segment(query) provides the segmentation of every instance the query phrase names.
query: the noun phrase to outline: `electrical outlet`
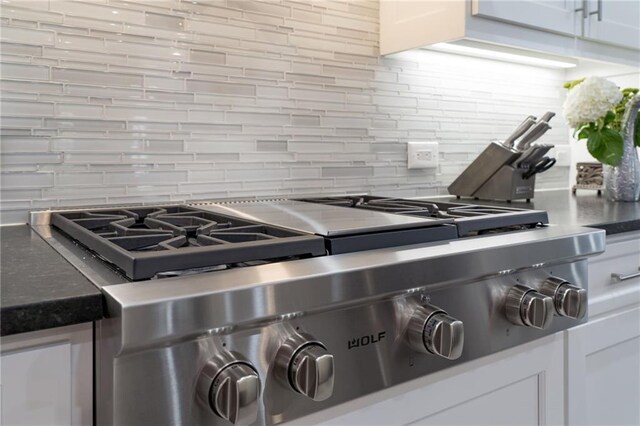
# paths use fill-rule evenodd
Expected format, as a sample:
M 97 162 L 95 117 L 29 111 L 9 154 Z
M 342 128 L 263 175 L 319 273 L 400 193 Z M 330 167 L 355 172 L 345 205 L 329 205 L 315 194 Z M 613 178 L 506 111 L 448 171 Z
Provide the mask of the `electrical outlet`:
M 407 153 L 408 151 L 408 169 L 414 169 L 437 168 L 439 157 L 438 142 L 408 142 Z
M 571 166 L 571 147 L 568 145 L 557 145 L 547 154 L 555 157 L 557 161 L 556 164 L 558 166 L 567 166 L 565 167 Z

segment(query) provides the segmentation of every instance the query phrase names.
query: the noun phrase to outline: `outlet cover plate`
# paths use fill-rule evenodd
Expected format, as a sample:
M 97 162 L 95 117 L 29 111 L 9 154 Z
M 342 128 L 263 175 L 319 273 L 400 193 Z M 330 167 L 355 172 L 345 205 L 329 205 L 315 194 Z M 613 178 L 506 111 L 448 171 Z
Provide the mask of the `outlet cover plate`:
M 407 153 L 408 151 L 408 169 L 418 169 L 437 168 L 438 166 L 439 155 L 438 142 L 427 141 L 429 142 L 408 142 Z

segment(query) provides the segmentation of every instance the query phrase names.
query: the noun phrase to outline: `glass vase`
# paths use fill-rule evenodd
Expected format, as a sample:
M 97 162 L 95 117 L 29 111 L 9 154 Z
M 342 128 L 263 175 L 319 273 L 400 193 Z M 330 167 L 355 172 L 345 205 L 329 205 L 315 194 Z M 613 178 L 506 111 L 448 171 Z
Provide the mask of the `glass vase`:
M 623 138 L 623 153 L 621 161 L 617 166 L 604 165 L 603 169 L 604 175 L 604 183 L 605 195 L 609 200 L 614 201 L 634 202 L 640 200 L 640 163 L 634 141 L 635 132 L 640 131 L 635 127 L 636 120 L 640 106 L 640 94 L 636 94 L 632 99 L 627 106 L 623 118 L 622 134 Z

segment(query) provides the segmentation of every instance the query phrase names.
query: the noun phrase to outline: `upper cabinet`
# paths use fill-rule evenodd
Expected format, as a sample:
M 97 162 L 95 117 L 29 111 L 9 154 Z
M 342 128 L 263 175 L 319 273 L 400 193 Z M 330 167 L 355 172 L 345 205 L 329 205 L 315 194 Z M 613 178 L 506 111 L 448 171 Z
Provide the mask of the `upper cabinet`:
M 471 4 L 473 16 L 499 20 L 549 31 L 572 35 L 579 35 L 580 29 L 573 0 L 565 1 L 550 1 L 530 0 L 508 1 L 484 0 L 473 0 Z
M 593 0 L 584 2 L 587 10 L 587 18 L 585 18 L 582 36 L 586 39 L 599 41 L 636 49 L 640 49 L 640 1 L 634 0 Z M 640 64 L 640 58 L 636 57 L 636 64 Z
M 436 43 L 469 40 L 514 47 L 568 57 L 580 57 L 638 66 L 640 59 L 640 1 L 618 0 L 412 0 L 381 0 L 380 13 L 380 50 L 383 55 L 431 45 Z

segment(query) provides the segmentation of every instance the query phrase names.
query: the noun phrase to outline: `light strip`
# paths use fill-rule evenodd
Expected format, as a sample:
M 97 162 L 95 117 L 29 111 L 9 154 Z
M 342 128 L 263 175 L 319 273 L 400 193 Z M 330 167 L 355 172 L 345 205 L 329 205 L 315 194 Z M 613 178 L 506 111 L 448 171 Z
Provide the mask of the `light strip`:
M 433 50 L 470 56 L 504 61 L 537 66 L 553 68 L 572 68 L 578 64 L 572 62 L 543 58 L 536 56 L 531 56 L 524 54 L 519 54 L 502 51 L 496 49 L 473 47 L 464 45 L 448 43 L 437 43 L 428 47 Z

